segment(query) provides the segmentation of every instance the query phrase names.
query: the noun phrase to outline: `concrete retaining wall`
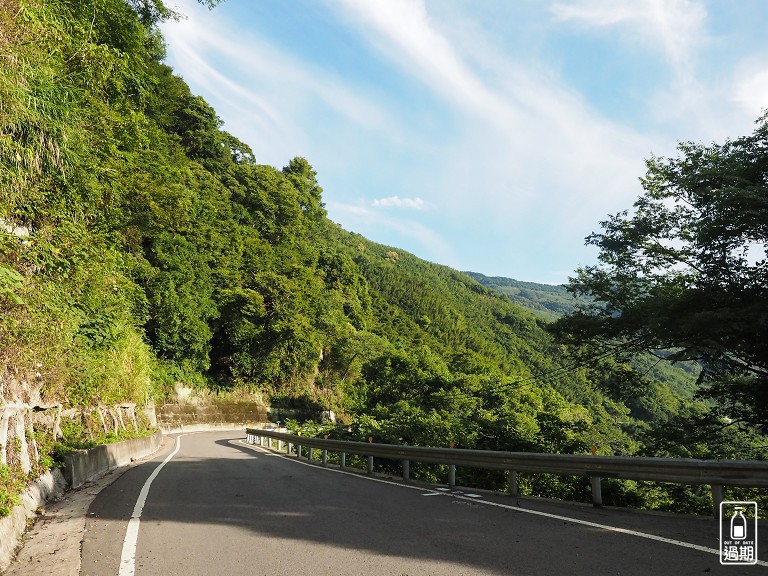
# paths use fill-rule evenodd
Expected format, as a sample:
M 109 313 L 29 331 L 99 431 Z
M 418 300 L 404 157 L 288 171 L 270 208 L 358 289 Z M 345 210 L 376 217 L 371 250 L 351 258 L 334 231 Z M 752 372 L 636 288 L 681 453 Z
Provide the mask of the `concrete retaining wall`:
M 10 515 L 0 518 L 0 573 L 8 567 L 13 559 L 13 556 L 20 539 L 26 528 L 28 520 L 36 515 L 38 510 L 48 502 L 61 496 L 66 489 L 66 483 L 63 475 L 59 469 L 53 469 L 37 479 L 34 483 L 21 497 L 21 504 L 14 507 Z
M 64 459 L 64 476 L 70 488 L 78 488 L 86 482 L 99 476 L 111 470 L 153 453 L 161 447 L 163 435 L 160 430 L 151 436 L 128 440 L 105 445 L 101 445 L 87 450 L 78 450 L 66 455 Z
M 60 497 L 68 488 L 76 488 L 110 470 L 129 463 L 133 460 L 150 455 L 161 447 L 163 436 L 159 430 L 153 436 L 123 441 L 86 450 L 78 450 L 66 456 L 64 468 L 51 470 L 36 480 L 21 497 L 21 504 L 14 507 L 10 515 L 0 519 L 0 574 L 10 565 L 15 551 L 26 528 L 28 520 L 36 516 L 38 510 L 49 502 Z

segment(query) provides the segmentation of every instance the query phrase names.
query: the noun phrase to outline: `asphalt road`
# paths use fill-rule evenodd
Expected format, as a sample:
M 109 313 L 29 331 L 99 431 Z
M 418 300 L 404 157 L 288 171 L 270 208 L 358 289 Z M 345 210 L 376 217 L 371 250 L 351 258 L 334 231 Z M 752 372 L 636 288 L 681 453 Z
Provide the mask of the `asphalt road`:
M 682 543 L 717 549 L 719 525 L 712 519 L 630 512 L 531 500 L 517 500 L 487 493 L 454 493 L 382 480 L 299 462 L 244 443 L 244 434 L 225 432 L 189 434 L 181 437 L 179 450 L 153 478 L 141 515 L 133 567 L 135 576 L 384 575 L 562 575 L 597 574 L 646 575 L 684 574 L 768 575 L 768 566 L 721 566 L 717 555 L 686 547 Z M 156 458 L 131 469 L 99 493 L 89 509 L 82 549 L 82 576 L 118 575 L 128 522 L 144 485 L 175 447 L 172 442 Z M 598 523 L 678 541 L 679 545 L 595 526 Z

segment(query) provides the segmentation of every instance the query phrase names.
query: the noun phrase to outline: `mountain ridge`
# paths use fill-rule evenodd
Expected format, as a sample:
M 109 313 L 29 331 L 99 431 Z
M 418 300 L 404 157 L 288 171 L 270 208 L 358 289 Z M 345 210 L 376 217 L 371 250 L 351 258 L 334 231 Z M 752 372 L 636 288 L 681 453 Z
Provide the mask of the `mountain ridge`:
M 522 281 L 510 278 L 497 276 L 488 276 L 476 272 L 466 271 L 465 273 L 483 285 L 505 295 L 511 300 L 546 320 L 554 320 L 563 315 L 573 312 L 578 304 L 587 301 L 571 294 L 565 285 L 552 285 L 526 281 Z

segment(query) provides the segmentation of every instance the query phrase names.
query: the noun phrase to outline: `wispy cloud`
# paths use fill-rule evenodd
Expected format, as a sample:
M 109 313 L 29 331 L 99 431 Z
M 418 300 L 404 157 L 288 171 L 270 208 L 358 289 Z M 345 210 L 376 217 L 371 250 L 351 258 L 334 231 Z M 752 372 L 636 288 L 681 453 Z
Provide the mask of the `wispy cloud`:
M 660 46 L 667 62 L 673 67 L 679 83 L 686 84 L 693 81 L 693 52 L 707 38 L 704 25 L 708 12 L 700 3 L 687 0 L 581 0 L 570 4 L 557 3 L 551 6 L 550 11 L 561 20 L 568 20 L 580 22 L 588 26 L 603 27 L 623 25 L 630 32 L 627 36 L 653 50 Z
M 460 259 L 457 255 L 452 244 L 433 228 L 417 220 L 399 217 L 393 217 L 359 203 L 355 204 L 335 202 L 328 202 L 327 208 L 345 229 L 353 231 L 366 230 L 368 238 L 389 243 L 383 238 L 395 235 L 401 241 L 394 245 L 401 246 L 408 244 L 419 247 L 419 252 L 427 258 L 449 266 L 460 267 Z
M 207 9 L 190 0 L 181 0 L 180 12 L 188 16 L 183 21 L 166 23 L 162 32 L 173 49 L 176 70 L 200 92 L 214 97 L 218 103 L 217 112 L 229 118 L 231 124 L 227 128 L 248 140 L 261 160 L 279 163 L 298 153 L 305 154 L 309 145 L 303 125 L 309 119 L 356 125 L 359 130 L 383 132 L 397 124 L 377 103 L 359 94 L 355 86 L 325 70 L 316 68 L 255 35 L 235 33 L 235 23 L 213 19 Z M 218 109 L 223 104 L 227 110 Z
M 400 198 L 398 195 L 383 198 L 375 199 L 370 204 L 375 207 L 389 208 L 389 207 L 410 209 L 417 210 L 425 210 L 429 208 L 429 204 L 419 197 L 409 198 L 410 197 Z
M 561 22 L 574 22 L 589 28 L 614 28 L 620 33 L 615 36 L 616 45 L 629 43 L 636 54 L 655 55 L 656 68 L 660 71 L 651 83 L 652 88 L 647 97 L 649 115 L 657 124 L 688 123 L 687 130 L 711 121 L 716 117 L 722 92 L 705 86 L 698 75 L 700 67 L 709 64 L 700 60 L 703 49 L 713 41 L 707 29 L 708 11 L 700 1 L 692 0 L 577 0 L 568 4 L 557 2 L 550 7 L 550 12 Z M 726 127 L 731 118 L 721 123 Z M 690 131 L 687 137 L 695 137 Z
M 488 89 L 461 57 L 452 44 L 434 25 L 422 0 L 388 0 L 384 2 L 371 2 L 363 0 L 331 0 L 343 17 L 350 18 L 356 26 L 366 29 L 366 39 L 378 47 L 381 52 L 422 81 L 427 83 L 437 93 L 458 107 L 490 118 L 510 120 L 512 110 L 505 106 L 498 96 Z
M 571 221 L 595 202 L 603 203 L 617 197 L 629 200 L 627 189 L 635 186 L 637 170 L 643 168 L 637 154 L 647 153 L 651 147 L 648 139 L 625 128 L 617 126 L 593 113 L 578 95 L 536 67 L 524 68 L 509 58 L 498 58 L 499 47 L 491 44 L 463 42 L 460 50 L 438 21 L 432 18 L 423 1 L 403 0 L 372 2 L 361 0 L 329 0 L 343 18 L 385 58 L 396 64 L 400 70 L 426 85 L 440 98 L 452 104 L 461 126 L 462 141 L 445 143 L 444 168 L 440 182 L 441 205 L 454 209 L 456 219 L 470 215 L 512 223 L 525 219 L 535 204 L 541 210 L 541 193 L 550 197 L 545 209 L 551 210 L 551 218 Z M 470 61 L 484 63 L 484 73 L 469 64 L 468 50 L 474 50 Z

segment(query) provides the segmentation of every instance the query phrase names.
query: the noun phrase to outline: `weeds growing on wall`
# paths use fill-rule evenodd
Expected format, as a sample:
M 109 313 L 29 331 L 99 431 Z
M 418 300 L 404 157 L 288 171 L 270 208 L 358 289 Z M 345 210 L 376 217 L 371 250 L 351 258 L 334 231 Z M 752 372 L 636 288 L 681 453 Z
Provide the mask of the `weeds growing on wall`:
M 19 466 L 12 467 L 6 464 L 0 464 L 0 517 L 10 514 L 12 508 L 20 502 L 19 494 L 24 490 L 26 475 L 22 474 Z

